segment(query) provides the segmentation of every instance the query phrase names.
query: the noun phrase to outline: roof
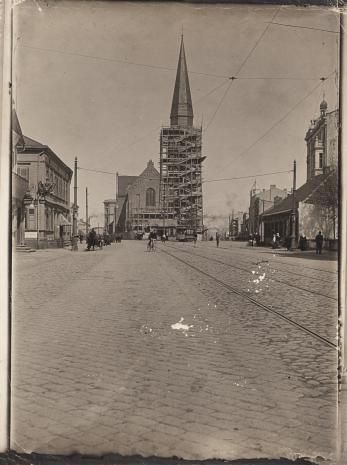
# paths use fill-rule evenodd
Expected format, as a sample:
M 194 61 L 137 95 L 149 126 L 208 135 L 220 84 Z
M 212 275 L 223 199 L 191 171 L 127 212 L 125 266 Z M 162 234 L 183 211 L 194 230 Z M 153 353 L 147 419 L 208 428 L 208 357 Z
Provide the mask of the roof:
M 118 196 L 126 196 L 128 186 L 132 184 L 137 180 L 138 176 L 118 176 L 118 183 L 117 192 Z
M 296 203 L 305 201 L 313 192 L 316 189 L 328 178 L 331 173 L 327 173 L 315 176 L 308 180 L 308 181 L 295 191 L 295 197 Z M 272 208 L 260 215 L 261 217 L 265 217 L 287 212 L 292 210 L 292 193 L 286 197 L 286 198 L 279 202 Z
M 157 169 L 156 169 L 152 160 L 148 160 L 150 161 L 147 164 L 147 166 L 140 176 L 142 178 L 159 178 L 160 176 L 160 174 Z
M 46 148 L 47 146 L 42 144 L 39 142 L 28 137 L 24 135 L 24 144 L 25 148 L 40 148 L 38 149 Z
M 170 117 L 172 125 L 193 126 L 193 112 L 191 95 L 186 61 L 183 37 L 181 39 L 181 44 L 176 77 L 173 97 Z
M 27 150 L 30 154 L 30 150 L 39 150 L 43 152 L 52 158 L 56 160 L 56 162 L 60 164 L 65 169 L 69 175 L 70 179 L 74 171 L 69 167 L 69 166 L 65 164 L 61 158 L 47 145 L 42 144 L 39 142 L 26 136 L 23 136 L 24 140 L 24 147 L 21 147 L 17 146 L 20 148 L 19 153 L 25 155 Z
M 12 108 L 12 124 L 13 140 L 14 146 L 18 146 L 23 147 L 24 145 L 24 139 L 21 127 L 18 118 L 15 108 Z

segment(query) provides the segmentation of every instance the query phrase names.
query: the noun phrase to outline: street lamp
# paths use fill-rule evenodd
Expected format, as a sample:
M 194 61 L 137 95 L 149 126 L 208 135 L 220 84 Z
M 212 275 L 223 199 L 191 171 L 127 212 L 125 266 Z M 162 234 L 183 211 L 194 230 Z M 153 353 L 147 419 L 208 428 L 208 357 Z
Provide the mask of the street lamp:
M 44 183 L 40 181 L 35 192 L 35 197 L 32 197 L 29 192 L 26 195 L 26 204 L 30 209 L 34 209 L 36 206 L 36 235 L 37 249 L 39 249 L 39 229 L 40 225 L 39 218 L 39 205 L 45 203 L 46 197 L 47 195 L 51 194 L 54 188 L 54 183 L 47 179 Z M 29 201 L 30 203 L 28 206 Z
M 292 199 L 292 203 L 291 224 L 291 245 L 290 249 L 294 251 L 296 244 L 296 201 L 295 197 L 296 187 L 296 162 L 294 159 L 293 170 L 293 184 Z

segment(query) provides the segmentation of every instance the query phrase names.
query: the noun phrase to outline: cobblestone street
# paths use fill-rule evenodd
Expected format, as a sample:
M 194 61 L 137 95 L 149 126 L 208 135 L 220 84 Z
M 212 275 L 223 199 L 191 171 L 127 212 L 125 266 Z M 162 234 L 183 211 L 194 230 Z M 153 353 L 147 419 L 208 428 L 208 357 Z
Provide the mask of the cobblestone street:
M 191 459 L 222 458 L 298 457 L 325 458 L 324 463 L 333 463 L 336 437 L 336 375 L 337 261 L 323 256 L 319 259 L 307 252 L 302 256 L 268 249 L 247 247 L 244 243 L 222 243 L 218 250 L 214 243 L 160 243 L 154 253 L 146 252 L 146 241 L 125 241 L 94 252 L 58 250 L 14 254 L 14 288 L 12 352 L 12 448 L 19 452 L 104 454 L 111 452 Z

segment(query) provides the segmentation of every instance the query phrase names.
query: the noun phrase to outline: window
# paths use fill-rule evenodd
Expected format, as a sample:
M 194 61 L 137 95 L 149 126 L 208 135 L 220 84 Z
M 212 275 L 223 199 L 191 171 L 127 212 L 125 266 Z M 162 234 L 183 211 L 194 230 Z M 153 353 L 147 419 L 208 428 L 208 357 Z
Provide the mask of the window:
M 323 153 L 319 153 L 319 168 L 323 168 Z
M 18 172 L 19 176 L 23 177 L 24 179 L 29 180 L 29 167 L 18 166 Z
M 146 206 L 153 207 L 155 206 L 155 190 L 152 188 L 148 188 L 146 192 Z

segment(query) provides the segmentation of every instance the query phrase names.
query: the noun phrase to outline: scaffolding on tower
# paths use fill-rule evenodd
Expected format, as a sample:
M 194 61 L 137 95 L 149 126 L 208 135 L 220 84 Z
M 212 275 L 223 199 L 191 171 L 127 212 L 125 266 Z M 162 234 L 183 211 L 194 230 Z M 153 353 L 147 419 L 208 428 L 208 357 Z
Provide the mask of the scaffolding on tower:
M 193 230 L 198 234 L 203 233 L 203 213 L 202 190 L 202 162 L 206 159 L 202 155 L 202 128 L 175 126 L 166 126 L 161 129 L 160 142 L 160 201 L 164 219 L 167 217 L 175 218 L 177 222 L 177 229 L 189 229 Z

